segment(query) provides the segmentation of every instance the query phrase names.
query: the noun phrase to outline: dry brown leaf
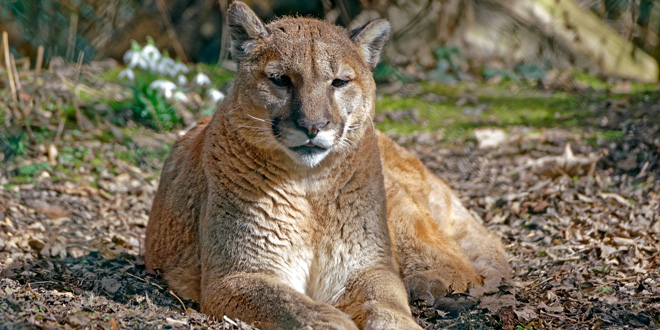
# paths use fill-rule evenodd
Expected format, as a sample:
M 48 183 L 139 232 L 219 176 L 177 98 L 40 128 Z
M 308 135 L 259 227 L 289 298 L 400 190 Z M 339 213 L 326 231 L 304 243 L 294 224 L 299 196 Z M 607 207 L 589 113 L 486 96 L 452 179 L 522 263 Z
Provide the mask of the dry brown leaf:
M 528 161 L 528 163 L 515 169 L 516 172 L 529 168 L 536 174 L 551 178 L 555 178 L 562 175 L 566 175 L 570 177 L 579 176 L 591 176 L 595 169 L 596 164 L 601 158 L 607 154 L 606 150 L 599 152 L 592 152 L 585 156 L 579 155 L 574 155 L 570 143 L 567 143 L 563 154 L 559 156 L 547 156 L 534 160 Z
M 528 322 L 534 320 L 538 318 L 538 314 L 531 308 L 530 307 L 526 307 L 525 309 L 513 311 L 518 319 L 524 322 Z

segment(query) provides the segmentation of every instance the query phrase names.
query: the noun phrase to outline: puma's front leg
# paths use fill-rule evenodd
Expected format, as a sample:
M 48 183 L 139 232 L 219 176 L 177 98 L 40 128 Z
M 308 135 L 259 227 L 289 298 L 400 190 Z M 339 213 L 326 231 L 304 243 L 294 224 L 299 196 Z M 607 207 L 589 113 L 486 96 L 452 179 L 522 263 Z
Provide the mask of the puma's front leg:
M 408 303 L 406 291 L 399 277 L 391 266 L 376 266 L 359 273 L 347 287 L 346 291 L 336 306 L 351 315 L 360 329 L 395 329 L 418 330 L 422 328 L 414 322 Z
M 262 329 L 309 329 L 358 330 L 356 326 L 347 314 L 328 304 L 317 302 L 286 285 L 271 276 L 261 273 L 235 273 L 225 276 L 203 276 L 200 303 L 202 312 L 219 318 L 224 315 L 254 324 Z

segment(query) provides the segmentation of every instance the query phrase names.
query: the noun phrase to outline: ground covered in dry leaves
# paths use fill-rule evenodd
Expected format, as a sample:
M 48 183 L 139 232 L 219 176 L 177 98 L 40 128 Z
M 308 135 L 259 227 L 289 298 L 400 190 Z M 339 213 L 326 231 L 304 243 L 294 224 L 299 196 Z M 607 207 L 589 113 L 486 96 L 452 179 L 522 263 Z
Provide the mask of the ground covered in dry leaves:
M 647 95 L 623 104 L 597 100 L 584 111 L 592 111 L 592 127 L 533 130 L 511 126 L 496 146 L 484 147 L 481 140 L 469 137 L 446 143 L 436 134 L 423 133 L 394 137 L 457 190 L 467 207 L 504 240 L 515 275 L 512 284 L 483 297 L 473 309 L 451 314 L 416 303 L 412 307 L 418 322 L 428 329 L 655 329 L 660 325 L 660 103 L 658 95 Z M 57 148 L 71 147 L 82 152 L 82 165 L 77 167 L 75 180 L 62 173 L 41 172 L 33 183 L 12 185 L 4 175 L 0 197 L 0 329 L 64 328 L 143 329 L 251 329 L 249 325 L 236 320 L 214 320 L 198 312 L 199 306 L 191 301 L 180 301 L 161 279 L 147 273 L 141 256 L 145 229 L 163 155 L 138 155 L 138 166 L 117 156 L 135 152 L 123 144 L 98 142 L 91 133 L 63 134 Z M 175 133 L 162 133 L 143 138 L 142 144 L 156 146 L 173 142 Z M 35 147 L 30 156 L 39 161 L 49 161 L 46 144 Z M 608 129 L 623 132 L 613 139 L 597 134 Z

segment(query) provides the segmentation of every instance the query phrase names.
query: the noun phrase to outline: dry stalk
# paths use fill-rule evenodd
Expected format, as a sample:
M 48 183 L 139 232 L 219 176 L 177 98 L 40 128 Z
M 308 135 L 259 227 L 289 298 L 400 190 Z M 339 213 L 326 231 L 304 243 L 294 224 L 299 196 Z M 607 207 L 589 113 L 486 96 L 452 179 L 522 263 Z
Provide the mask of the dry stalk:
M 81 91 L 93 96 L 101 96 L 101 92 L 95 89 L 89 87 L 83 84 L 77 84 L 77 82 L 67 78 L 63 76 L 59 76 L 60 80 L 70 88 L 73 89 L 74 94 L 75 93 L 79 93 Z
M 187 58 L 184 51 L 182 46 L 175 31 L 171 20 L 167 11 L 167 8 L 162 0 L 156 0 L 156 4 L 159 11 L 165 24 L 168 35 L 171 41 L 176 54 L 183 62 L 187 62 Z
M 22 86 L 16 64 L 16 61 L 13 54 L 10 54 L 11 65 L 11 69 L 14 77 L 17 94 L 18 92 L 19 96 L 22 90 Z
M 17 103 L 17 95 L 14 77 L 13 76 L 13 72 L 11 63 L 11 59 L 9 51 L 8 38 L 8 33 L 3 30 L 2 36 L 3 48 L 4 52 L 5 64 L 7 71 L 11 91 L 12 95 L 12 99 L 15 106 Z
M 40 45 L 37 50 L 37 56 L 35 68 L 35 71 L 37 75 L 39 74 L 43 64 L 44 49 L 43 45 Z
M 71 14 L 69 31 L 67 47 L 65 58 L 67 62 L 71 62 L 72 61 L 75 44 L 75 37 L 77 32 L 78 18 L 78 13 L 74 13 L 72 14 Z
M 80 51 L 79 54 L 76 69 L 74 76 L 74 81 L 77 85 L 79 79 L 84 56 L 85 55 L 83 51 Z
M 31 111 L 28 107 L 23 105 L 23 102 L 21 97 L 22 93 L 22 86 L 18 71 L 16 66 L 16 62 L 14 58 L 13 54 L 10 55 L 11 65 L 11 70 L 13 74 L 15 81 L 16 89 L 18 96 L 18 101 L 17 106 L 22 110 L 22 114 L 24 118 L 28 118 Z
M 61 117 L 59 122 L 56 135 L 53 143 L 56 144 L 58 143 L 63 132 L 65 124 L 66 119 L 65 117 Z
M 8 78 L 13 101 L 12 108 L 13 115 L 17 120 L 21 118 L 21 115 L 17 108 L 18 103 L 18 99 L 12 67 L 11 62 L 11 57 L 9 52 L 8 37 L 8 33 L 5 31 L 3 31 L 2 36 L 2 42 L 4 53 L 5 62 L 5 66 L 7 71 Z

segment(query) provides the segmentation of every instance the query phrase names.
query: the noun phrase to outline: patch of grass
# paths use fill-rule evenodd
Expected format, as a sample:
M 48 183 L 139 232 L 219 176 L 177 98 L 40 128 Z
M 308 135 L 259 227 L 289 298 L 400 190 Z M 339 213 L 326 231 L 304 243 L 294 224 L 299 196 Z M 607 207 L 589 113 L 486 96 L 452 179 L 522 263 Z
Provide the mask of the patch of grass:
M 160 172 L 160 166 L 154 165 L 154 159 L 158 159 L 163 160 L 169 153 L 171 149 L 171 144 L 164 144 L 157 148 L 148 148 L 138 147 L 132 144 L 132 142 L 128 142 L 130 150 L 115 152 L 116 157 L 128 163 L 138 166 L 147 166 Z
M 50 172 L 53 170 L 49 163 L 31 163 L 33 164 L 24 165 L 19 167 L 18 170 L 18 174 L 20 175 L 33 176 L 42 172 L 42 171 L 46 171 Z
M 20 174 L 10 177 L 10 182 L 15 185 L 29 184 L 33 182 L 33 175 L 21 174 Z
M 133 92 L 133 99 L 111 103 L 111 107 L 115 108 L 115 110 L 121 110 L 126 109 L 130 110 L 133 120 L 138 123 L 159 131 L 165 131 L 170 130 L 177 126 L 182 124 L 183 122 L 172 105 L 155 90 L 150 88 L 150 85 L 156 78 L 149 74 L 138 74 L 135 79 L 135 84 L 132 88 Z M 122 125 L 125 123 L 115 123 Z
M 81 146 L 74 147 L 70 146 L 64 146 L 60 151 L 58 155 L 58 162 L 65 164 L 70 164 L 77 168 L 84 162 L 87 157 L 91 152 L 87 147 Z
M 226 86 L 232 82 L 235 76 L 235 73 L 221 66 L 216 65 L 204 64 L 201 63 L 196 65 L 200 72 L 205 72 L 209 78 L 213 86 L 218 87 Z
M 0 133 L 0 151 L 3 156 L 0 160 L 7 162 L 18 156 L 24 155 L 27 151 L 28 142 L 26 137 L 26 133 L 22 131 L 15 133 Z
M 403 73 L 395 67 L 384 61 L 379 63 L 373 71 L 373 75 L 374 79 L 377 83 L 384 83 L 392 81 L 400 81 L 405 83 L 414 81 L 414 78 L 407 75 Z
M 112 82 L 120 82 L 119 75 L 119 74 L 124 68 L 125 67 L 118 66 L 114 68 L 112 68 L 99 74 L 99 78 L 102 80 Z

